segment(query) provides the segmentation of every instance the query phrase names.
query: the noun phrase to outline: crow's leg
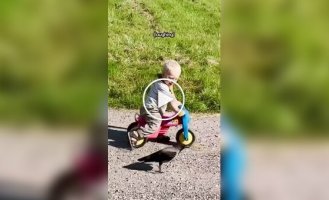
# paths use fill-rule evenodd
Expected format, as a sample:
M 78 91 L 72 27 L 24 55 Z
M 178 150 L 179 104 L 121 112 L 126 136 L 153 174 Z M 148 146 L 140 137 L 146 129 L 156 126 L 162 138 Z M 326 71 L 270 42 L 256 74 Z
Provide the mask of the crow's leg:
M 161 168 L 162 162 L 159 162 L 159 173 L 162 173 Z

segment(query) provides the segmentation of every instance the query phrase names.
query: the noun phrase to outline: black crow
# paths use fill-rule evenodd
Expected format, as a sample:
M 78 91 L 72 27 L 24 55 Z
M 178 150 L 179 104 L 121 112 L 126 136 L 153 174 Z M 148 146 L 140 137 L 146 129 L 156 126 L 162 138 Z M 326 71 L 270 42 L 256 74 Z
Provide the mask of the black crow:
M 163 163 L 171 161 L 184 147 L 179 145 L 175 146 L 169 147 L 167 147 L 163 149 L 149 155 L 138 159 L 138 161 L 145 162 L 158 162 L 159 164 L 159 171 L 161 174 L 161 166 Z

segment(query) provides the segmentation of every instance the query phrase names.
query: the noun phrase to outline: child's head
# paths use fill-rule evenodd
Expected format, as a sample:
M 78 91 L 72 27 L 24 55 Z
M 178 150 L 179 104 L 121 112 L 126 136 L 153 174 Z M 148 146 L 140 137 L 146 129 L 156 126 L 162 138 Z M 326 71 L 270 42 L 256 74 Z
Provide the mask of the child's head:
M 163 66 L 163 75 L 162 73 L 163 78 L 167 78 L 172 80 L 173 81 L 177 81 L 179 79 L 181 72 L 181 67 L 176 61 L 172 60 L 166 60 Z M 170 85 L 173 84 L 171 81 L 166 81 L 165 80 L 166 84 Z

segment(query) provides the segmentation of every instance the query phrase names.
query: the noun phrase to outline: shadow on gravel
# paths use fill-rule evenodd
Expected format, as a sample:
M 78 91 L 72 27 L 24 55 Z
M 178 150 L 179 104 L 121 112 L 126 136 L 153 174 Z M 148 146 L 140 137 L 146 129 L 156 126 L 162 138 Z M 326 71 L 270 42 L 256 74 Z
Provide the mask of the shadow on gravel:
M 125 149 L 130 149 L 130 147 L 129 142 L 127 137 L 126 132 L 123 128 L 123 130 L 116 130 L 113 128 L 109 126 L 108 127 L 108 145 L 118 148 Z M 116 126 L 115 128 L 117 128 Z
M 147 163 L 143 163 L 138 162 L 134 163 L 133 163 L 129 165 L 124 166 L 122 167 L 130 170 L 145 171 L 150 171 L 154 168 L 150 165 L 152 164 Z

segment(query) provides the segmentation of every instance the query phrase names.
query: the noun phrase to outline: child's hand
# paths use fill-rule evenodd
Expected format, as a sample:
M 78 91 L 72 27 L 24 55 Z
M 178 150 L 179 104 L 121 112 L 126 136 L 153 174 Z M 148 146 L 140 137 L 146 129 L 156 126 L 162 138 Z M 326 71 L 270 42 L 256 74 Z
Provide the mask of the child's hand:
M 183 110 L 179 112 L 178 115 L 180 117 L 184 116 L 185 114 L 185 112 Z

